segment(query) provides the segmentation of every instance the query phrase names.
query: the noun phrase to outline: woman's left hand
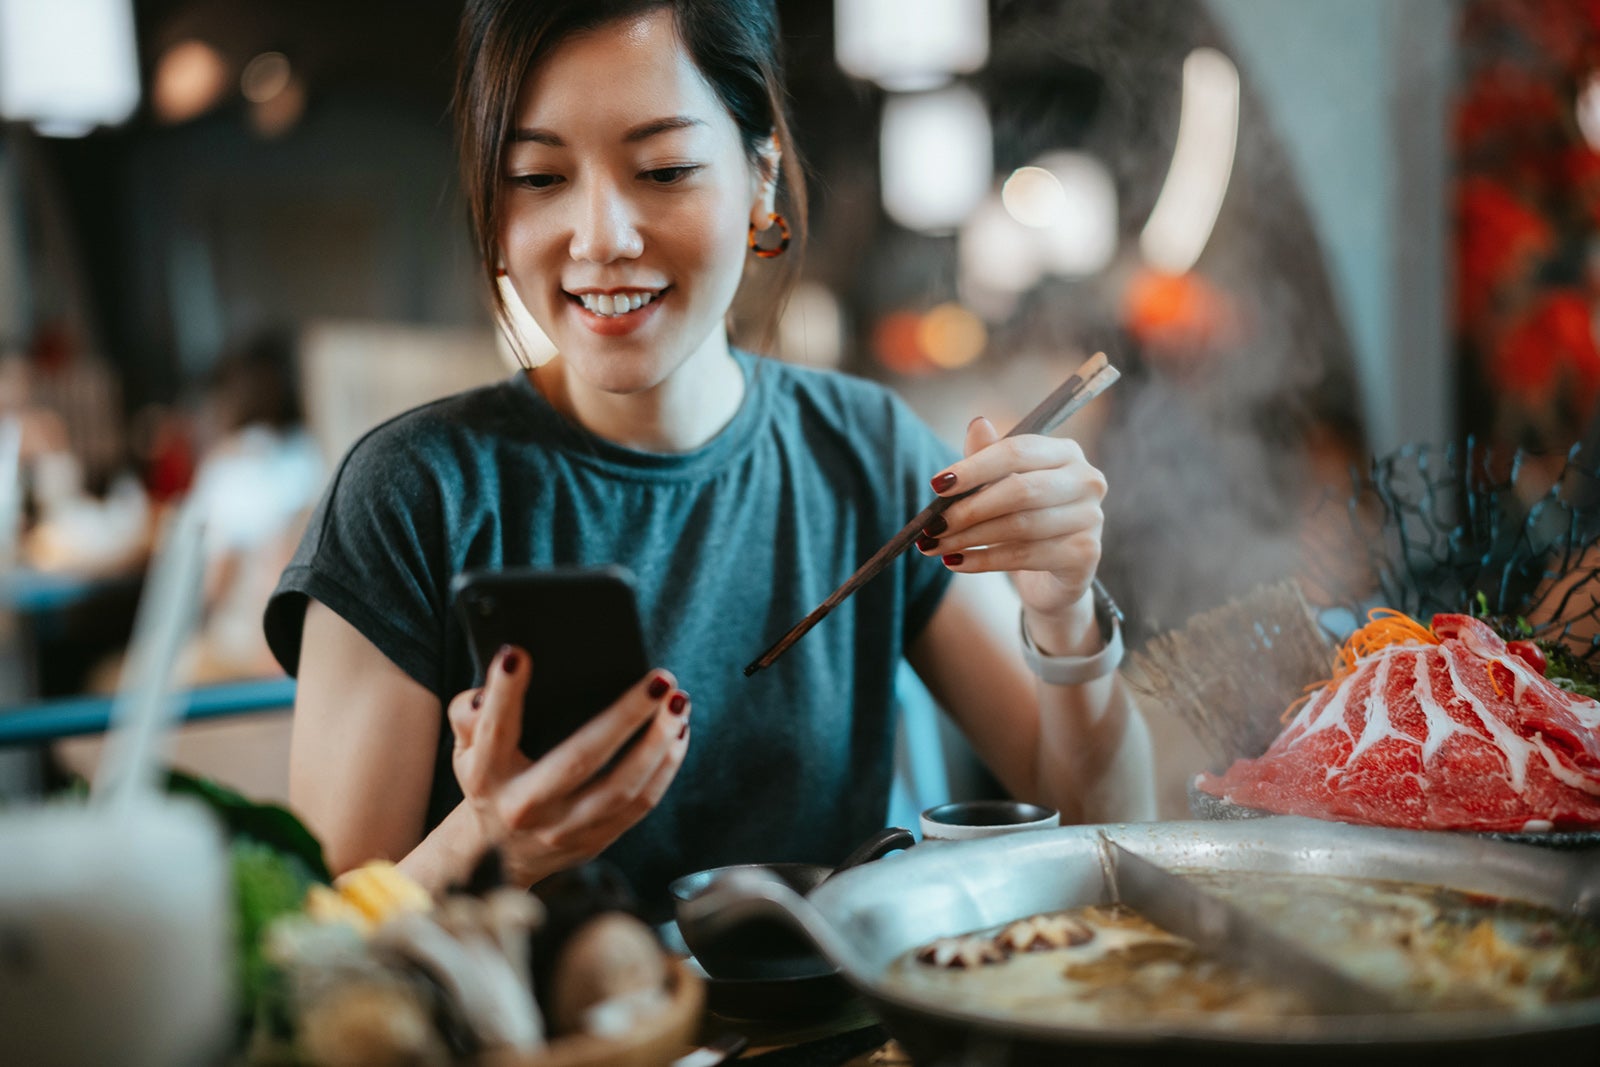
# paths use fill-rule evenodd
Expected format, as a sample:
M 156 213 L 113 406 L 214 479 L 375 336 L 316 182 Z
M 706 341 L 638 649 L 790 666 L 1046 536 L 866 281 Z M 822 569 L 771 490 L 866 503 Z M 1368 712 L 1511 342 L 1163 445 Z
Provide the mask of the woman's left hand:
M 1101 557 L 1102 509 L 1107 483 L 1101 472 L 1089 464 L 1076 441 L 1039 435 L 1024 435 L 1002 439 L 988 419 L 980 417 L 968 424 L 964 458 L 934 477 L 931 484 L 941 496 L 957 496 L 976 485 L 984 489 L 954 504 L 920 536 L 916 546 L 926 555 L 942 556 L 945 565 L 960 573 L 1008 571 L 1032 619 L 1069 627 L 1072 617 L 1093 615 L 1089 592 Z

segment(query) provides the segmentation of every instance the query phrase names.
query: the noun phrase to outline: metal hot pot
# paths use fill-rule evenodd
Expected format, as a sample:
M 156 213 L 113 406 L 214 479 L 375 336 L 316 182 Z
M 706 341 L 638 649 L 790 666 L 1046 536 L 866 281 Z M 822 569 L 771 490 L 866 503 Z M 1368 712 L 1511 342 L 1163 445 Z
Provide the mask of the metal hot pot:
M 803 898 L 774 880 L 750 874 L 723 880 L 695 900 L 680 920 L 730 932 L 754 916 L 782 916 L 805 933 L 869 1002 L 920 1067 L 949 1064 L 1035 1064 L 1264 1063 L 1485 1064 L 1565 1055 L 1559 1062 L 1590 1063 L 1600 1054 L 1600 997 L 1556 1005 L 1532 1018 L 1490 1013 L 1413 1013 L 1330 1019 L 1314 1029 L 1236 1032 L 1177 1026 L 1103 1027 L 1025 1024 L 977 1014 L 887 985 L 883 974 L 892 960 L 934 939 L 991 927 L 1033 914 L 1106 901 L 1096 831 L 1165 867 L 1386 879 L 1509 898 L 1600 921 L 1600 859 L 1461 835 L 1375 829 L 1296 818 L 1274 817 L 1244 822 L 1184 822 L 1062 828 L 961 843 L 925 845 L 845 873 Z

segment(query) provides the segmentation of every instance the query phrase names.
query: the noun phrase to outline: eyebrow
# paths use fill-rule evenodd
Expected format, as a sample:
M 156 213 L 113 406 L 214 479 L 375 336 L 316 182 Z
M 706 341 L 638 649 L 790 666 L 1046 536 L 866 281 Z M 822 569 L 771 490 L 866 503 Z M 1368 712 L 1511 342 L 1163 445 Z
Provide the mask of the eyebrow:
M 680 115 L 648 121 L 627 130 L 622 139 L 624 143 L 637 143 L 663 133 L 707 125 L 704 121 L 690 116 Z M 513 131 L 510 139 L 512 143 L 534 143 L 556 148 L 566 147 L 566 142 L 558 135 L 548 130 L 536 128 L 520 128 Z

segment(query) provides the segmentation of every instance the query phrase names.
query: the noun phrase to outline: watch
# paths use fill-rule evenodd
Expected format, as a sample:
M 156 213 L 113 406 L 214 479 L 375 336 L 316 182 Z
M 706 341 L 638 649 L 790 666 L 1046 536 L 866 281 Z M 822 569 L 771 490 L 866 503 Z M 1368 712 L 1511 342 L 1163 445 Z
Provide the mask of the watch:
M 1030 669 L 1044 682 L 1055 685 L 1079 685 L 1101 678 L 1115 671 L 1122 661 L 1125 651 L 1121 631 L 1122 613 L 1099 580 L 1095 579 L 1092 588 L 1094 611 L 1103 646 L 1099 652 L 1088 656 L 1048 656 L 1038 650 L 1027 631 L 1025 611 L 1019 617 L 1024 660 Z

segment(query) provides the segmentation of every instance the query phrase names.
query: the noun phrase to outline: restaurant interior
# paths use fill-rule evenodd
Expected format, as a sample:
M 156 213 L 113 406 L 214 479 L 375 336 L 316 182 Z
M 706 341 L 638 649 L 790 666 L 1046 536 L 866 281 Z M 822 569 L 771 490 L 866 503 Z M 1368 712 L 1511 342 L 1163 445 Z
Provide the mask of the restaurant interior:
M 834 982 L 820 993 L 705 967 L 683 979 L 670 930 L 659 1014 L 634 995 L 588 1048 L 561 1049 L 548 1003 L 536 1043 L 503 1012 L 463 1010 L 402 1051 L 397 1006 L 380 998 L 288 1022 L 261 1005 L 319 945 L 268 936 L 242 909 L 241 835 L 264 847 L 306 834 L 287 807 L 295 684 L 267 648 L 262 611 L 342 456 L 372 427 L 419 404 L 501 380 L 555 351 L 526 312 L 496 323 L 471 238 L 450 117 L 459 0 L 0 0 L 0 1032 L 21 1032 L 26 1063 L 714 1063 L 736 1056 L 785 1064 L 1059 1062 L 1073 1046 L 1113 1064 L 1218 1057 L 1290 1037 L 1320 1055 L 1345 1054 L 1361 1032 L 1377 1058 L 1504 1055 L 1512 1033 L 1549 1050 L 1600 1048 L 1600 816 L 1520 817 L 1509 838 L 1568 834 L 1561 842 L 1495 841 L 1441 825 L 1331 814 L 1323 850 L 1285 808 L 1253 830 L 1240 784 L 1212 794 L 1201 781 L 1265 751 L 1306 700 L 1272 705 L 1240 741 L 1233 704 L 1335 684 L 1391 640 L 1454 647 L 1435 613 L 1520 623 L 1483 685 L 1524 645 L 1584 671 L 1600 643 L 1595 578 L 1600 500 L 1600 5 L 1498 0 L 778 0 L 795 144 L 808 170 L 809 233 L 796 284 L 770 337 L 735 304 L 732 339 L 776 360 L 869 379 L 891 389 L 955 450 L 975 414 L 1007 429 L 1098 351 L 1121 380 L 1064 427 L 1108 481 L 1100 580 L 1119 604 L 1129 683 L 1152 735 L 1157 821 L 1111 844 L 1060 829 L 1058 853 L 1023 853 L 1015 840 L 936 842 L 925 815 L 943 804 L 1009 799 L 908 665 L 897 675 L 895 765 L 885 826 L 912 828 L 894 855 L 799 901 L 751 883 L 705 894 L 683 926 L 729 927 L 756 902 L 804 926 Z M 1106 1020 L 949 1007 L 945 976 L 1027 966 L 1057 974 L 1051 951 L 987 950 L 952 936 L 1084 902 L 1015 886 L 1099 880 L 1106 849 L 1124 846 L 1167 865 L 1414 881 L 1546 907 L 1576 946 L 1560 1002 L 1508 1023 L 1462 1022 L 1470 997 L 1342 1031 L 1160 1020 L 1123 971 Z M 151 856 L 106 828 L 153 767 L 223 816 L 232 854 L 185 839 L 141 882 Z M 1600 704 L 1578 696 L 1572 730 L 1533 732 L 1518 751 L 1600 808 Z M 282 912 L 336 919 L 365 891 L 403 912 L 409 887 L 314 878 Z M 954 908 L 932 925 L 889 919 L 897 863 L 917 908 Z M 438 965 L 426 1003 L 499 995 Z M 1424 635 L 1357 642 L 1374 609 L 1401 612 Z M 490 903 L 472 923 L 561 926 L 560 900 L 534 918 Z M 131 926 L 154 931 L 89 980 L 96 947 Z M 935 977 L 885 989 L 909 946 L 925 943 Z M 73 943 L 78 964 L 46 995 L 51 936 Z M 1298 624 L 1321 667 L 1283 666 Z M 1068 944 L 1076 927 L 1042 924 L 1029 946 Z M 1340 759 L 1376 743 L 1371 707 Z M 110 904 L 92 887 L 123 876 L 134 888 Z M 162 576 L 189 601 L 160 618 Z M 207 962 L 210 908 L 229 956 Z M 219 905 L 191 886 L 227 869 Z M 95 1002 L 115 1004 L 92 1040 L 83 1026 Z M 1474 947 L 1481 974 L 1514 951 Z M 534 940 L 534 996 L 552 966 Z M 595 874 L 585 899 L 615 899 Z

